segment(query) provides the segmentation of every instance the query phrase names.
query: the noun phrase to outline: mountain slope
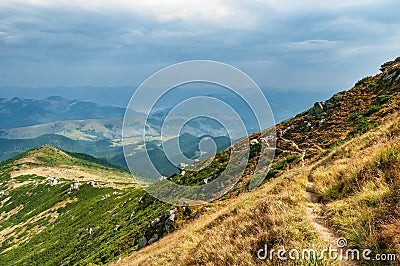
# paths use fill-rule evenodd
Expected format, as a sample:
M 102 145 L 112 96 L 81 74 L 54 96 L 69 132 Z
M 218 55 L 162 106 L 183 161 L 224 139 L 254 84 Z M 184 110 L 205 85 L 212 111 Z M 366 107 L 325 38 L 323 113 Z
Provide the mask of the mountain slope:
M 48 176 L 48 175 L 67 180 L 79 179 L 83 181 L 95 181 L 108 182 L 115 181 L 127 183 L 133 183 L 132 178 L 130 174 L 118 169 L 114 166 L 104 161 L 99 160 L 87 155 L 70 153 L 48 146 L 44 146 L 40 148 L 28 151 L 10 160 L 1 163 L 0 170 L 2 174 L 12 178 L 20 176 L 36 175 L 39 176 Z
M 156 218 L 164 215 L 169 206 L 150 197 L 141 189 L 136 187 L 129 173 L 119 170 L 108 164 L 87 155 L 70 153 L 49 146 L 45 146 L 22 154 L 0 164 L 0 265 L 87 265 L 91 263 L 102 265 L 116 259 L 120 256 L 136 249 L 140 238 L 150 222 Z
M 400 254 L 398 221 L 400 220 L 399 203 L 400 188 L 399 183 L 400 117 L 395 118 L 381 129 L 354 139 L 334 150 L 325 159 L 304 167 L 296 166 L 264 184 L 261 188 L 250 193 L 245 193 L 220 203 L 206 206 L 211 209 L 195 220 L 151 246 L 145 248 L 122 260 L 118 265 L 282 265 L 286 265 L 274 255 L 271 259 L 261 260 L 257 258 L 258 250 L 268 245 L 269 250 L 284 248 L 288 250 L 295 248 L 299 250 L 310 248 L 320 251 L 326 248 L 329 244 L 321 234 L 320 228 L 314 227 L 312 219 L 307 213 L 308 208 L 312 207 L 323 226 L 329 227 L 336 235 L 347 239 L 349 247 L 363 249 L 371 249 L 373 254 L 397 254 L 397 259 Z M 307 195 L 310 188 L 317 196 L 318 206 L 314 206 Z M 307 260 L 298 261 L 298 265 L 315 265 Z M 397 265 L 396 261 L 385 261 L 380 265 Z M 336 262 L 327 259 L 316 265 L 323 265 Z M 395 136 L 390 140 L 386 138 L 387 134 Z M 308 186 L 311 181 L 315 183 L 312 189 Z M 347 261 L 342 265 L 353 265 Z
M 45 145 L 49 145 L 57 148 L 74 152 L 84 153 L 101 158 L 106 158 L 108 159 L 120 154 L 122 154 L 122 147 L 115 146 L 108 140 L 93 141 L 75 140 L 59 135 L 53 134 L 46 134 L 40 136 L 36 138 L 28 139 L 0 139 L 0 145 L 4 151 L 0 155 L 0 161 L 6 160 L 23 152 L 28 150 L 37 148 Z
M 285 264 L 275 256 L 270 260 L 257 259 L 257 251 L 267 245 L 269 249 L 314 248 L 320 251 L 330 244 L 319 227 L 328 228 L 336 237 L 346 237 L 349 248 L 372 249 L 372 255 L 382 253 L 400 256 L 399 235 L 400 208 L 399 204 L 400 122 L 399 112 L 400 96 L 400 58 L 382 65 L 381 74 L 361 80 L 351 90 L 337 94 L 327 101 L 316 103 L 313 108 L 277 126 L 278 136 L 276 155 L 268 178 L 276 177 L 268 181 L 258 190 L 247 192 L 247 183 L 252 173 L 257 155 L 251 160 L 243 178 L 230 193 L 218 201 L 201 208 L 191 207 L 189 213 L 202 215 L 189 215 L 187 224 L 155 244 L 133 253 L 117 265 L 173 265 L 258 265 L 262 264 L 275 265 Z M 215 163 L 199 172 L 191 172 L 172 178 L 175 182 L 185 184 L 200 184 L 206 175 L 222 168 L 228 159 L 227 154 L 228 150 L 216 155 Z M 314 260 L 309 259 L 293 262 L 302 265 L 314 265 Z M 382 265 L 397 265 L 397 261 L 383 261 Z M 317 264 L 336 263 L 327 259 Z M 259 138 L 260 134 L 253 134 L 250 139 Z M 343 265 L 349 265 L 347 261 L 342 261 Z
M 128 257 L 118 261 L 118 265 L 284 265 L 276 256 L 271 260 L 258 260 L 257 255 L 260 248 L 311 248 L 321 250 L 331 243 L 321 233 L 320 225 L 336 236 L 346 237 L 349 247 L 368 248 L 375 253 L 393 253 L 399 255 L 399 178 L 399 102 L 400 58 L 385 65 L 379 75 L 361 80 L 353 89 L 333 96 L 329 101 L 317 103 L 312 108 L 290 120 L 277 125 L 278 134 L 276 156 L 266 180 L 260 188 L 249 192 L 249 182 L 260 154 L 260 144 L 252 145 L 249 162 L 245 174 L 233 190 L 220 199 L 203 206 L 189 207 L 173 207 L 159 202 L 131 184 L 110 184 L 109 179 L 98 181 L 99 185 L 82 184 L 78 190 L 70 190 L 72 181 L 60 179 L 60 183 L 52 186 L 43 176 L 10 176 L 20 168 L 56 167 L 56 169 L 74 167 L 80 162 L 46 146 L 43 153 L 26 154 L 2 164 L 0 190 L 1 213 L 0 238 L 0 265 L 103 265 L 131 253 Z M 225 168 L 233 145 L 216 155 L 209 166 L 199 171 L 189 168 L 185 174 L 172 176 L 172 181 L 180 184 L 193 185 L 203 184 L 205 178 L 213 178 Z M 313 258 L 294 262 L 300 265 L 324 265 L 335 262 L 328 260 L 317 262 Z M 110 177 L 107 167 L 95 162 L 100 169 L 97 176 Z M 255 133 L 249 139 L 260 139 L 261 133 Z

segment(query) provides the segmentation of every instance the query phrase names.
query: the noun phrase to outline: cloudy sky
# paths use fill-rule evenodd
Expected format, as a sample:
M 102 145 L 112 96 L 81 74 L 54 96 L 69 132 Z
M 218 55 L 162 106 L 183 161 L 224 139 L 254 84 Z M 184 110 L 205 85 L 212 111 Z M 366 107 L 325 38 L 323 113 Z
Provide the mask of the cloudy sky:
M 221 61 L 239 68 L 252 77 L 259 85 L 279 88 L 305 90 L 341 90 L 351 87 L 354 82 L 364 76 L 376 73 L 380 64 L 400 55 L 400 0 L 303 0 L 299 1 L 285 0 L 139 0 L 0 0 L 0 87 L 9 86 L 102 86 L 137 85 L 154 72 L 173 63 L 196 59 L 205 59 Z

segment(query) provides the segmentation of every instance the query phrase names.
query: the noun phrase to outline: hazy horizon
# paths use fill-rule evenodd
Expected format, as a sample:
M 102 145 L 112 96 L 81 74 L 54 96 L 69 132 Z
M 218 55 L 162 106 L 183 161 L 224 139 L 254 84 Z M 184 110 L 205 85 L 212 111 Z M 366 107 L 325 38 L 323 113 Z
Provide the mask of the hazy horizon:
M 313 0 L 300 2 L 267 0 L 257 1 L 197 1 L 189 2 L 178 0 L 165 2 L 160 0 L 146 2 L 117 0 L 111 3 L 101 0 L 90 1 L 4 0 L 0 2 L 0 87 L 13 86 L 38 87 L 77 86 L 113 86 L 117 84 L 139 84 L 152 74 L 169 65 L 179 62 L 198 59 L 215 60 L 230 64 L 244 71 L 260 85 L 302 91 L 331 91 L 347 89 L 358 79 L 378 72 L 375 66 L 399 56 L 400 52 L 398 31 L 400 23 L 397 13 L 400 3 L 394 0 L 340 1 L 319 1 Z

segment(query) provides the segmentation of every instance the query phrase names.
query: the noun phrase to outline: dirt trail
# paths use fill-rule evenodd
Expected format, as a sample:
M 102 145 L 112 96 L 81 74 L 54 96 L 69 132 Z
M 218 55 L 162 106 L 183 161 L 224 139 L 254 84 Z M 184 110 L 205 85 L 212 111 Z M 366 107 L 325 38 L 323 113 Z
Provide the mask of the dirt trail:
M 306 190 L 308 198 L 308 202 L 306 212 L 307 210 L 307 216 L 310 221 L 320 235 L 321 239 L 329 244 L 334 249 L 338 248 L 338 239 L 344 239 L 335 234 L 335 232 L 326 226 L 326 217 L 321 216 L 321 205 L 317 201 L 317 196 L 314 192 L 314 183 L 309 181 Z M 343 260 L 339 260 L 339 265 L 343 265 L 356 266 L 361 265 L 357 261 L 351 260 L 347 260 L 344 258 Z
M 280 139 L 281 139 L 286 142 L 290 143 L 293 147 L 295 147 L 297 153 L 301 155 L 302 166 L 304 169 L 305 165 L 305 161 L 306 151 L 308 150 L 304 149 L 304 150 L 299 148 L 299 147 L 294 141 L 290 140 L 287 139 L 283 137 L 283 134 L 285 133 L 281 133 Z
M 337 247 L 337 240 L 339 237 L 334 234 L 334 232 L 327 227 L 325 225 L 325 217 L 320 215 L 321 211 L 321 209 L 320 205 L 317 201 L 317 196 L 313 191 L 313 184 L 312 182 L 308 182 L 307 189 L 308 202 L 307 211 L 307 215 L 308 217 L 311 221 L 313 225 L 317 230 L 320 234 L 322 239 L 328 243 L 333 247 Z
M 306 211 L 307 216 L 318 233 L 319 233 L 322 240 L 327 243 L 334 249 L 339 248 L 338 243 L 339 239 L 344 239 L 339 236 L 331 229 L 326 225 L 326 217 L 321 215 L 321 205 L 318 201 L 316 193 L 314 191 L 314 183 L 309 180 L 307 186 L 306 190 L 307 196 L 307 202 L 308 200 Z M 301 149 L 294 141 L 284 138 L 285 132 L 280 131 L 280 139 L 286 142 L 291 144 L 295 149 L 297 153 L 301 155 L 302 167 L 303 169 L 305 166 L 305 158 L 307 149 Z M 361 264 L 358 261 L 350 260 L 339 258 L 339 265 L 357 266 Z M 314 144 L 318 149 L 323 150 L 320 146 Z M 343 249 L 346 251 L 346 248 Z

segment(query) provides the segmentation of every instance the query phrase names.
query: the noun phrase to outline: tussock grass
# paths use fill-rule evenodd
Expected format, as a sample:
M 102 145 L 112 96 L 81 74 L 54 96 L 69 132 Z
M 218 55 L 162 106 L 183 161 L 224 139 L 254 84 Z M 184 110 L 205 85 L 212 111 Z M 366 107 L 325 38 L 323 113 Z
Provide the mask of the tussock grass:
M 332 265 L 332 261 L 289 261 L 283 262 L 277 259 L 262 261 L 257 258 L 257 251 L 266 244 L 271 248 L 299 249 L 310 248 L 321 250 L 327 246 L 307 216 L 306 211 L 308 203 L 306 189 L 307 182 L 311 180 L 314 184 L 314 190 L 322 204 L 322 214 L 326 217 L 329 226 L 339 235 L 347 239 L 350 247 L 367 248 L 373 250 L 373 254 L 380 253 L 394 253 L 399 257 L 400 209 L 398 204 L 400 200 L 399 191 L 400 184 L 399 143 L 400 122 L 397 117 L 378 129 L 358 137 L 334 149 L 323 159 L 303 168 L 295 167 L 284 172 L 276 178 L 269 181 L 256 191 L 242 194 L 235 198 L 211 204 L 212 209 L 198 219 L 185 225 L 179 230 L 165 237 L 158 242 L 135 253 L 121 261 L 118 265 Z
M 320 163 L 310 174 L 310 179 L 314 180 L 315 188 L 321 202 L 325 203 L 324 212 L 328 219 L 329 223 L 339 234 L 348 239 L 351 246 L 363 249 L 371 249 L 375 253 L 394 253 L 400 258 L 400 175 L 400 120 L 388 123 L 383 127 L 375 132 L 369 133 L 353 140 L 341 147 L 333 151 L 327 161 Z
M 167 236 L 151 246 L 134 253 L 117 265 L 266 265 L 287 265 L 274 256 L 274 260 L 261 260 L 257 258 L 257 251 L 267 244 L 269 248 L 274 249 L 284 248 L 288 250 L 294 248 L 300 249 L 305 248 L 323 249 L 327 245 L 320 240 L 316 231 L 306 216 L 306 192 L 307 175 L 300 169 L 296 169 L 276 179 L 270 181 L 260 189 L 251 193 L 243 194 L 236 198 L 225 201 L 213 210 L 178 231 Z M 300 260 L 292 263 L 298 265 L 323 265 L 328 262 L 321 261 L 317 264 L 313 262 Z

